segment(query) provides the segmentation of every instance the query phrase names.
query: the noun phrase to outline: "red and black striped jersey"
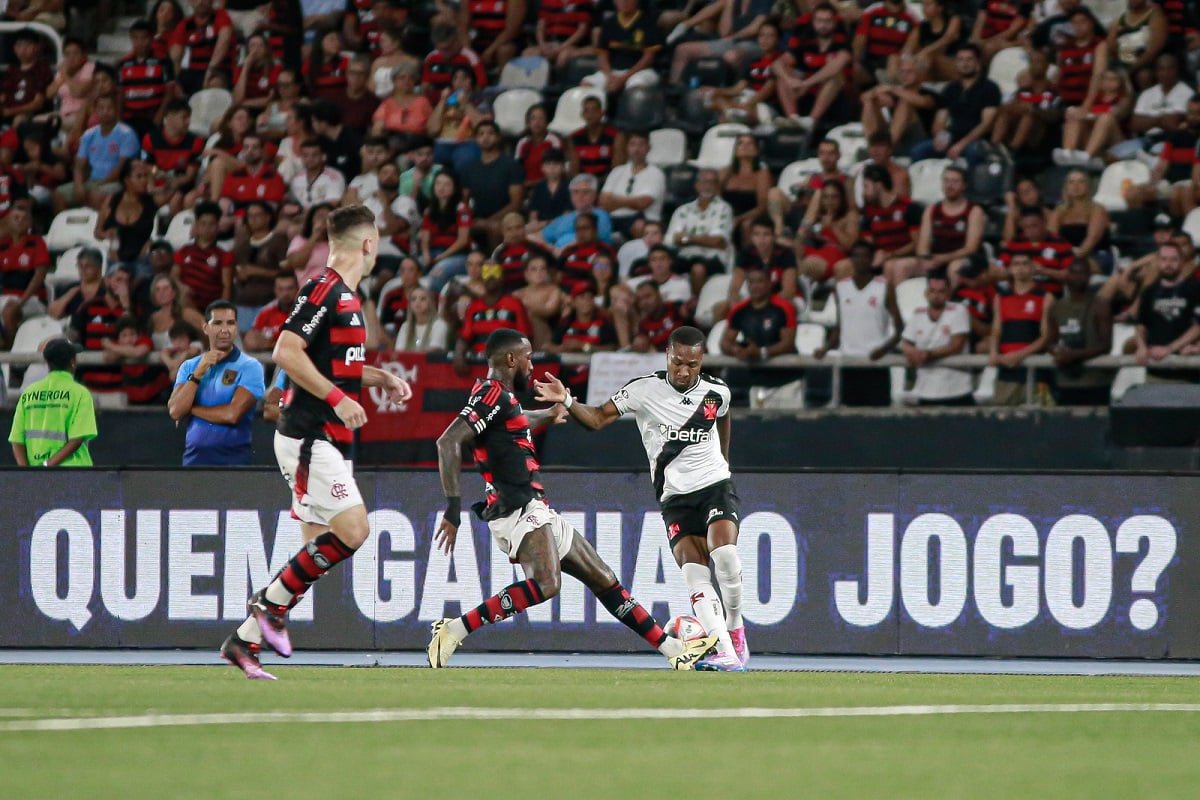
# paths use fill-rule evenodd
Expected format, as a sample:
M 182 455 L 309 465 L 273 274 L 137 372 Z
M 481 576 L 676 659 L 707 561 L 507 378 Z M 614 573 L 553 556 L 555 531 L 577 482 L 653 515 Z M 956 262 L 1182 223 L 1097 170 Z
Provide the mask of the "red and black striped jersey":
M 601 179 L 612 169 L 615 150 L 615 142 L 620 132 L 612 125 L 604 124 L 598 136 L 594 140 L 590 135 L 586 126 L 577 130 L 570 135 L 569 140 L 578 159 L 580 172 L 595 175 Z
M 1196 28 L 1195 7 L 1191 9 L 1193 19 L 1189 20 L 1189 3 L 1185 0 L 1156 0 L 1163 10 L 1166 17 L 1168 33 L 1170 37 L 1182 39 L 1190 23 L 1192 28 Z
M 496 517 L 523 509 L 531 500 L 545 496 L 540 474 L 540 466 L 531 436 L 528 418 L 513 393 L 497 380 L 486 378 L 475 382 L 470 397 L 458 417 L 474 431 L 473 454 L 485 483 L 486 506 Z
M 648 337 L 654 349 L 658 350 L 666 347 L 670 335 L 676 328 L 689 323 L 680 303 L 670 303 L 664 302 L 660 313 L 656 315 L 643 315 L 638 323 L 637 330 L 638 335 L 644 335 Z
M 917 27 L 917 22 L 902 3 L 899 8 L 893 8 L 881 2 L 870 6 L 862 13 L 856 32 L 857 36 L 864 37 L 866 45 L 864 54 L 869 61 L 885 60 L 888 56 L 900 52 L 912 30 Z
M 544 37 L 549 42 L 561 42 L 573 35 L 581 24 L 586 26 L 584 41 L 587 41 L 586 33 L 594 23 L 593 15 L 595 6 L 590 0 L 542 0 L 538 5 L 537 15 L 539 20 L 544 22 Z
M 1057 270 L 1066 270 L 1074 258 L 1073 246 L 1063 238 L 1049 233 L 1048 238 L 1042 241 L 1034 242 L 1019 238 L 1003 243 L 999 260 L 1006 266 L 1010 265 L 1013 255 L 1020 253 L 1028 254 L 1036 267 Z M 1039 278 L 1039 286 L 1045 291 L 1058 295 L 1062 294 L 1062 284 L 1054 280 Z
M 596 257 L 602 255 L 608 256 L 611 262 L 615 263 L 615 252 L 610 245 L 599 241 L 588 244 L 571 243 L 560 254 L 560 284 L 569 295 L 577 286 L 587 283 L 592 278 Z
M 22 295 L 29 286 L 39 268 L 49 268 L 51 261 L 48 249 L 43 238 L 35 234 L 29 234 L 22 237 L 0 239 L 0 284 L 4 295 Z M 44 301 L 46 297 L 45 285 L 36 296 Z
M 359 296 L 344 283 L 336 271 L 328 269 L 304 286 L 283 328 L 301 337 L 306 345 L 306 354 L 320 373 L 349 397 L 358 400 L 361 395 L 363 368 L 365 363 L 367 331 Z M 353 438 L 352 431 L 346 427 L 323 397 L 316 397 L 289 379 L 283 394 L 278 429 L 281 434 L 298 439 L 326 439 L 345 453 Z
M 444 250 L 454 244 L 458 237 L 460 228 L 470 228 L 473 221 L 473 216 L 470 206 L 460 201 L 452 222 L 444 223 L 435 219 L 430 210 L 426 210 L 422 222 L 421 229 L 430 233 L 430 248 L 434 250 Z
M 982 38 L 987 39 L 1007 31 L 1017 18 L 1030 19 L 1033 9 L 1033 3 L 1028 0 L 1019 0 L 1012 2 L 1005 0 L 988 0 L 983 10 L 985 15 L 983 28 L 981 34 Z
M 202 311 L 212 302 L 222 297 L 224 284 L 223 275 L 226 270 L 232 271 L 236 265 L 236 257 L 233 252 L 224 250 L 215 244 L 209 247 L 203 248 L 191 242 L 175 252 L 175 262 L 179 269 L 179 280 L 190 290 L 192 306 Z
M 850 49 L 849 45 L 840 41 L 835 37 L 831 43 L 825 44 L 814 39 L 811 47 L 796 52 L 797 70 L 806 76 L 811 76 L 823 69 L 831 58 L 842 52 L 849 53 Z M 854 70 L 852 61 L 845 69 L 850 71 Z
M 447 58 L 435 49 L 425 58 L 422 74 L 421 83 L 424 87 L 426 97 L 433 106 L 439 101 L 443 89 L 450 86 L 454 71 L 461 66 L 474 71 L 477 90 L 487 87 L 487 78 L 485 69 L 481 59 L 474 51 L 468 48 L 463 48 L 455 55 Z
M 163 365 L 133 361 L 121 364 L 122 390 L 131 404 L 145 404 L 153 402 L 171 385 L 170 377 Z M 134 345 L 153 348 L 151 337 L 142 335 Z
M 918 236 L 922 218 L 922 209 L 909 198 L 897 196 L 893 202 L 886 206 L 867 204 L 863 210 L 861 228 L 868 238 L 878 249 L 889 253 L 901 249 L 915 240 Z
M 122 96 L 122 115 L 124 119 L 152 117 L 163 103 L 167 88 L 174 80 L 174 67 L 170 59 L 151 56 L 144 59 L 137 59 L 131 52 L 118 65 L 118 73 Z
M 931 229 L 932 235 L 930 253 L 935 254 L 941 254 L 954 252 L 964 247 L 966 243 L 969 217 L 976 204 L 966 201 L 963 210 L 957 214 L 948 214 L 945 210 L 944 200 L 932 205 L 931 216 Z
M 28 192 L 20 175 L 13 172 L 11 168 L 0 165 L 0 219 L 6 217 L 11 209 L 14 200 L 25 197 Z
M 233 200 L 235 213 L 240 214 L 251 201 L 265 201 L 273 204 L 276 208 L 283 203 L 288 189 L 282 178 L 271 165 L 264 163 L 257 172 L 253 172 L 245 165 L 227 174 L 222 185 L 221 196 Z
M 103 349 L 102 340 L 106 338 L 116 339 L 116 323 L 126 311 L 119 303 L 111 305 L 106 301 L 103 286 L 100 291 L 87 303 L 81 306 L 72 317 L 70 327 L 74 330 L 77 341 L 81 342 L 85 350 L 98 351 Z M 122 376 L 120 366 L 107 366 L 81 367 L 77 372 L 78 379 L 91 389 L 103 391 L 116 391 L 121 388 Z
M 744 270 L 766 269 L 771 277 L 773 292 L 779 292 L 783 288 L 785 272 L 789 269 L 796 269 L 797 263 L 794 250 L 777 245 L 773 245 L 771 253 L 765 259 L 756 248 L 752 247 L 743 250 L 740 255 L 739 264 Z
M 1036 286 L 1026 293 L 1017 294 L 1009 284 L 1001 284 L 997 289 L 1001 327 L 999 343 L 999 351 L 1004 354 L 1022 349 L 1038 339 L 1041 334 L 1041 323 L 1047 292 L 1042 288 Z
M 545 153 L 552 149 L 564 151 L 564 142 L 558 135 L 549 131 L 541 142 L 535 142 L 526 135 L 517 142 L 513 157 L 524 166 L 526 183 L 536 183 L 544 178 L 542 163 Z
M 760 308 L 756 308 L 751 300 L 745 300 L 733 306 L 728 315 L 728 327 L 738 332 L 738 338 L 744 344 L 759 347 L 770 347 L 781 341 L 783 329 L 794 329 L 797 325 L 795 305 L 773 293 L 766 304 Z
M 460 339 L 466 342 L 468 352 L 482 353 L 485 349 L 488 336 L 494 331 L 503 328 L 511 328 L 519 331 L 527 336 L 532 336 L 532 328 L 527 311 L 521 301 L 510 295 L 502 295 L 495 304 L 488 304 L 484 298 L 477 298 L 469 304 L 463 316 L 463 321 L 459 334 Z
M 275 63 L 287 63 L 286 33 L 275 28 L 267 28 L 261 25 L 255 32 L 265 36 L 267 40 L 267 44 Z M 268 4 L 267 23 L 276 24 L 287 24 L 295 22 L 288 17 L 287 11 L 278 9 L 275 3 Z
M 1082 46 L 1073 40 L 1058 50 L 1057 63 L 1059 71 L 1058 82 L 1058 94 L 1064 104 L 1068 106 L 1080 105 L 1086 97 L 1090 85 L 1095 64 L 1095 50 L 1104 39 L 1098 36 L 1088 43 Z
M 143 135 L 142 148 L 146 155 L 158 170 L 164 172 L 185 172 L 190 165 L 197 164 L 204 150 L 205 141 L 195 133 L 187 132 L 178 140 L 169 140 L 161 127 L 157 127 Z
M 398 329 L 402 326 L 407 317 L 409 305 L 407 290 L 396 290 L 388 293 L 378 308 L 381 324 L 386 332 L 393 337 Z
M 749 65 L 746 76 L 748 88 L 755 93 L 760 92 L 769 81 L 773 80 L 772 65 L 782 54 L 779 50 L 765 53 L 758 59 Z
M 1159 158 L 1161 162 L 1165 165 L 1164 180 L 1172 183 L 1190 180 L 1193 166 L 1197 163 L 1197 143 L 1200 138 L 1192 131 L 1186 128 L 1173 130 L 1168 134 Z
M 337 102 L 344 99 L 347 82 L 347 73 L 349 65 L 349 58 L 343 55 L 339 55 L 322 63 L 315 74 L 312 74 L 311 61 L 305 61 L 302 71 L 303 76 L 314 97 L 327 99 Z
M 467 0 L 470 29 L 474 31 L 474 37 L 472 41 L 473 48 L 478 52 L 482 52 L 496 40 L 505 28 L 508 4 L 507 0 Z
M 233 27 L 232 20 L 224 10 L 215 10 L 205 23 L 198 22 L 194 15 L 184 18 L 176 28 L 171 37 L 171 46 L 181 46 L 184 50 L 180 65 L 181 71 L 195 73 L 205 73 L 209 68 L 219 36 L 224 29 Z M 224 63 L 216 66 L 228 67 L 235 47 L 231 46 Z
M 1016 101 L 1027 103 L 1036 108 L 1044 110 L 1055 108 L 1059 103 L 1058 96 L 1052 87 L 1047 86 L 1041 89 L 1031 88 L 1023 88 L 1018 90 L 1015 97 Z
M 548 259 L 554 258 L 549 250 L 535 243 L 525 241 L 518 244 L 510 245 L 501 244 L 493 252 L 491 261 L 500 265 L 503 271 L 503 290 L 507 293 L 526 286 L 524 272 L 527 260 L 531 254 L 543 255 Z
M 380 46 L 379 42 L 382 29 L 380 23 L 373 10 L 375 0 L 347 0 L 344 15 L 345 19 L 353 19 L 356 33 L 363 41 L 367 52 L 377 58 L 380 54 Z
M 614 326 L 608 317 L 598 310 L 589 321 L 580 320 L 573 311 L 561 323 L 553 333 L 553 340 L 557 345 L 566 342 L 581 342 L 594 347 L 599 346 L 616 345 L 618 341 Z
M 270 97 L 274 86 L 283 67 L 282 63 L 275 62 L 265 69 L 259 66 L 250 69 L 246 78 L 244 100 L 253 100 Z M 239 67 L 235 70 L 234 79 L 235 86 L 246 68 Z
M 992 319 L 993 311 L 993 301 L 996 294 L 996 288 L 994 284 L 987 284 L 979 288 L 961 285 L 953 291 L 951 300 L 965 307 L 972 318 L 990 324 Z

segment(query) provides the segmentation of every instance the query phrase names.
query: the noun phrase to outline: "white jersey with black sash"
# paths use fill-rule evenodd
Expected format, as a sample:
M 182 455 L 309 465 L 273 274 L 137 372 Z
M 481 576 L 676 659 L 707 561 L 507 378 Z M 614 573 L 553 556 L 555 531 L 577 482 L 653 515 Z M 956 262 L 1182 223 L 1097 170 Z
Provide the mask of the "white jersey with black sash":
M 660 502 L 677 495 L 687 494 L 731 478 L 729 466 L 722 453 L 716 422 L 729 412 L 730 390 L 722 380 L 701 374 L 690 389 L 682 392 L 671 385 L 664 370 L 653 374 L 633 379 L 611 398 L 619 414 L 634 414 L 649 461 L 653 483 Z

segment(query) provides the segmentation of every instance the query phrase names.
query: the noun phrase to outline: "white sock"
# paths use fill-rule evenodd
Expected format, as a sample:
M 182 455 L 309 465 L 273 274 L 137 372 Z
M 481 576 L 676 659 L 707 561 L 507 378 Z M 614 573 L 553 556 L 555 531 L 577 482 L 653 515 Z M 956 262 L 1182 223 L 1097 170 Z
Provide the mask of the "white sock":
M 711 572 L 707 566 L 686 562 L 681 569 L 691 596 L 692 606 L 696 616 L 709 634 L 718 636 L 719 640 L 718 649 L 725 654 L 734 655 L 734 649 L 729 634 L 720 600 L 712 583 Z
M 446 626 L 450 634 L 456 641 L 460 643 L 467 637 L 469 633 L 461 617 L 458 617 L 451 620 Z
M 239 626 L 236 633 L 238 637 L 247 642 L 258 644 L 262 642 L 262 636 L 259 624 L 255 618 L 251 615 Z
M 290 604 L 294 595 L 284 585 L 280 578 L 276 577 L 266 589 L 264 593 L 264 598 L 270 603 L 286 607 Z
M 714 549 L 710 553 L 714 567 L 714 572 L 719 585 L 726 612 L 726 621 L 729 629 L 743 628 L 742 609 L 742 566 L 736 545 L 728 544 Z
M 658 647 L 659 652 L 667 658 L 672 658 L 682 654 L 684 647 L 683 641 L 677 637 L 668 635 Z

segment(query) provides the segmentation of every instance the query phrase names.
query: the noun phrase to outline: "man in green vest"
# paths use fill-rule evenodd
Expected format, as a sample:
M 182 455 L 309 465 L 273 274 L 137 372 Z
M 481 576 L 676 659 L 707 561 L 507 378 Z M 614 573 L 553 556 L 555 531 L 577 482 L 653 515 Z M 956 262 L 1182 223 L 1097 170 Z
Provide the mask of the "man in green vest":
M 45 344 L 43 355 L 50 369 L 49 375 L 24 391 L 18 402 L 9 439 L 18 466 L 52 467 L 61 466 L 73 467 L 93 465 L 86 441 L 96 437 L 97 431 L 91 391 L 74 380 L 75 348 L 65 338 L 56 338 Z

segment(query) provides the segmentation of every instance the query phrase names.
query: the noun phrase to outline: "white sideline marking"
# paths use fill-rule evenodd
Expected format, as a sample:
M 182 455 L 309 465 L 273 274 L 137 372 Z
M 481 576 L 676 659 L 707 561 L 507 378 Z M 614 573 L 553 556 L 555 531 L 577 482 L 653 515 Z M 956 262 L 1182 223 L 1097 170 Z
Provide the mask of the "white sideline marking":
M 849 717 L 889 717 L 988 714 L 1123 712 L 1200 712 L 1200 704 L 1116 703 L 1091 704 L 921 705 L 862 707 L 764 708 L 630 708 L 624 709 L 439 707 L 424 709 L 379 709 L 339 712 L 258 712 L 211 714 L 152 714 L 128 716 L 54 718 L 0 722 L 0 732 L 93 730 L 220 725 L 299 723 L 379 723 L 413 721 L 464 720 L 490 721 L 527 720 L 556 721 L 743 719 L 783 719 Z

